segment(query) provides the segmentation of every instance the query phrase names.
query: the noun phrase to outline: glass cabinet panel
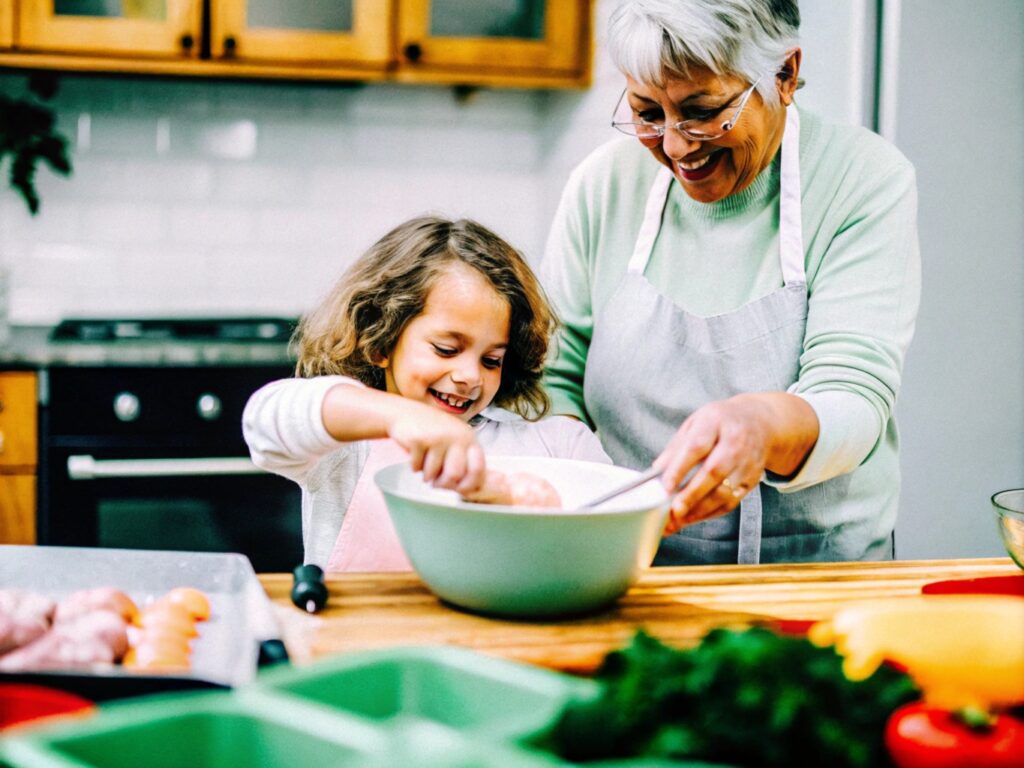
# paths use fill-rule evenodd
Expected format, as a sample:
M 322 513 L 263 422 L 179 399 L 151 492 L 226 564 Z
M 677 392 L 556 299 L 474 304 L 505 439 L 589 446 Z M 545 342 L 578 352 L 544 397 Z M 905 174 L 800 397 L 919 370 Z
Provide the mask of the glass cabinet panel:
M 15 4 L 17 11 L 18 46 L 27 51 L 50 51 L 62 53 L 113 55 L 141 55 L 180 60 L 195 57 L 200 33 L 202 0 L 18 0 Z
M 161 21 L 167 18 L 166 0 L 54 0 L 53 5 L 54 16 L 78 16 L 91 17 L 141 19 Z
M 247 7 L 246 26 L 251 29 L 283 29 L 334 32 L 351 32 L 353 28 L 353 0 L 289 0 L 285 2 L 278 0 L 249 0 Z
M 512 82 L 525 83 L 531 78 L 538 85 L 559 78 L 581 82 L 589 77 L 589 35 L 593 0 L 401 0 L 398 23 L 399 78 L 409 81 L 447 79 L 459 83 L 459 70 L 471 72 L 476 82 L 500 84 Z
M 542 40 L 545 35 L 545 0 L 433 0 L 430 5 L 429 35 L 436 37 L 502 37 L 535 40 Z

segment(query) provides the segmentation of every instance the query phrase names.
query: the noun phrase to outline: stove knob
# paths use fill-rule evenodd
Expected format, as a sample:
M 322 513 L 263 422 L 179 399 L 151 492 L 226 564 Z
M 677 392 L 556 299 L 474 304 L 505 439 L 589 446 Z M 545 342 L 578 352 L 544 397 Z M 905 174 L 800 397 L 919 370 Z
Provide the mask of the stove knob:
M 222 405 L 221 401 L 216 395 L 209 393 L 204 393 L 197 399 L 196 408 L 199 416 L 205 420 L 212 421 L 220 417 L 222 410 Z
M 134 394 L 129 392 L 122 392 L 116 395 L 113 404 L 114 415 L 123 422 L 132 422 L 138 419 L 141 409 L 139 398 Z

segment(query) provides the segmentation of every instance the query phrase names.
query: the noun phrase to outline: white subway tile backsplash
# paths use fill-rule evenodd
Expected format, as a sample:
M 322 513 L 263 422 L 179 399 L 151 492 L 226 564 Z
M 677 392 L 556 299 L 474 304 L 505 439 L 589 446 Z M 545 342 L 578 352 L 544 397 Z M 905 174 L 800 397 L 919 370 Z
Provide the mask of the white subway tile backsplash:
M 175 205 L 170 208 L 169 213 L 170 225 L 169 229 L 170 243 L 175 245 L 183 243 L 200 246 L 230 244 L 241 245 L 251 241 L 257 219 L 256 211 L 237 206 L 230 208 L 218 206 L 204 207 L 189 205 Z
M 150 203 L 137 201 L 126 200 L 114 202 L 90 202 L 81 204 L 82 235 L 83 239 L 122 244 L 148 244 L 161 241 L 166 235 L 167 210 L 165 206 L 157 202 Z
M 301 205 L 305 202 L 307 185 L 304 171 L 282 165 L 266 165 L 249 162 L 244 164 L 236 163 L 221 163 L 215 169 L 215 198 L 219 204 L 233 205 L 238 204 L 284 204 Z
M 13 264 L 10 307 L 13 322 L 47 322 L 69 315 L 301 313 L 316 305 L 351 262 L 383 234 L 407 218 L 428 213 L 477 219 L 503 236 L 533 260 L 539 256 L 567 168 L 599 141 L 585 131 L 601 131 L 619 83 L 587 93 L 481 89 L 463 98 L 444 86 L 302 84 L 64 75 L 55 100 L 59 129 L 68 139 L 75 171 L 69 180 L 42 168 L 36 176 L 43 210 L 33 219 L 16 196 L 0 187 L 0 264 Z M 0 73 L 0 90 L 23 91 L 23 76 Z M 591 128 L 572 117 L 582 106 L 601 119 Z

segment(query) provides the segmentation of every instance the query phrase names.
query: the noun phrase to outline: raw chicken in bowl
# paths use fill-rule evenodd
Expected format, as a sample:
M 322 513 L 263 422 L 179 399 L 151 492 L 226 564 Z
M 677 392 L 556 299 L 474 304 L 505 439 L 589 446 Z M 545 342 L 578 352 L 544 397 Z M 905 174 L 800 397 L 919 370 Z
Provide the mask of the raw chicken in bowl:
M 488 469 L 523 478 L 533 475 L 551 484 L 561 501 L 561 508 L 474 503 L 461 499 L 455 492 L 432 488 L 406 462 L 385 468 L 374 476 L 383 493 L 395 528 L 407 556 L 420 577 L 440 598 L 463 608 L 484 613 L 522 617 L 549 617 L 586 613 L 607 606 L 625 592 L 653 560 L 667 516 L 668 497 L 658 481 L 650 481 L 594 509 L 579 510 L 579 506 L 637 476 L 635 470 L 584 461 L 538 457 L 495 457 L 488 457 Z

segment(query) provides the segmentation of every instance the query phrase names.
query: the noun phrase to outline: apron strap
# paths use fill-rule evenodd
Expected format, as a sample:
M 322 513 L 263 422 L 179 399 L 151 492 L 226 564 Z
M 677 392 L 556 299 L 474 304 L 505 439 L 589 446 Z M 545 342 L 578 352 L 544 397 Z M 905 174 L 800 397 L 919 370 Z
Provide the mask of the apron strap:
M 758 564 L 760 560 L 762 522 L 762 506 L 761 487 L 759 483 L 741 500 L 739 512 L 738 553 L 738 564 Z
M 660 228 L 664 209 L 668 200 L 668 191 L 674 176 L 668 168 L 662 167 L 659 171 L 651 188 L 646 203 L 643 221 L 636 240 L 633 253 L 628 264 L 627 271 L 640 274 L 644 273 Z
M 780 265 L 785 285 L 806 283 L 805 262 L 802 233 L 801 198 L 801 183 L 799 161 L 799 144 L 800 122 L 797 109 L 795 105 L 787 107 L 782 147 L 780 189 L 780 221 L 779 226 L 780 248 Z

